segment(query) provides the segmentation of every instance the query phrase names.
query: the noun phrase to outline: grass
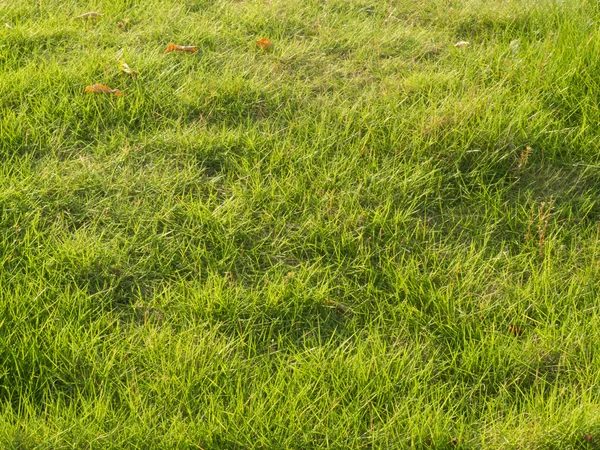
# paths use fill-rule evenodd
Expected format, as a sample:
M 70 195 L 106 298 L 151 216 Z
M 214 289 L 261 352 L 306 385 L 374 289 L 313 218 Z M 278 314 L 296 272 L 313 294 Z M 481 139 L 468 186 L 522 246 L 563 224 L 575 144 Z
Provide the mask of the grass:
M 311 448 L 560 449 L 600 447 L 600 362 L 594 352 L 600 337 L 599 284 L 600 184 L 600 7 L 596 1 L 372 0 L 143 0 L 0 1 L 0 441 L 2 448 L 27 449 L 100 448 L 304 449 Z M 94 82 L 123 90 L 124 97 L 82 94 Z M 170 43 L 199 46 L 197 53 L 163 53 Z M 261 37 L 271 38 L 274 50 L 265 53 L 254 44 Z M 104 13 L 100 20 L 73 20 L 89 10 Z M 120 59 L 137 71 L 137 79 L 119 70 Z M 125 30 L 116 27 L 124 18 L 131 19 Z

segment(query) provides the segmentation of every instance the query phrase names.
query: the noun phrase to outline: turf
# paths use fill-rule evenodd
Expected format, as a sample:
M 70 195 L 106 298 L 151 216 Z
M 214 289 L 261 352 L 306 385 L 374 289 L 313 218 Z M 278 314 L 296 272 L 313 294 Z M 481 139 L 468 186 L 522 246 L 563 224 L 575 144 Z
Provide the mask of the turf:
M 600 6 L 597 1 L 469 0 L 96 0 L 4 0 L 0 6 L 0 447 L 18 449 L 122 448 L 281 449 L 427 449 L 597 448 L 600 444 L 600 361 L 595 353 L 600 337 L 600 203 Z M 84 93 L 84 88 L 97 82 L 125 92 L 123 96 Z M 169 43 L 198 46 L 196 52 L 163 53 Z M 254 41 L 267 36 L 274 43 L 270 51 L 261 50 Z M 98 19 L 74 19 L 91 10 L 104 14 Z M 137 74 L 122 73 L 119 61 L 125 61 Z

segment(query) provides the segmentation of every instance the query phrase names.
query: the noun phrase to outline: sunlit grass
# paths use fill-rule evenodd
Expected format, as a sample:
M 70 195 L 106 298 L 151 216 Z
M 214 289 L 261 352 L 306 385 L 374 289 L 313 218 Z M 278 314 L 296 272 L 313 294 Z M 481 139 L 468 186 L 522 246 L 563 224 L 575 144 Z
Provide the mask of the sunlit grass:
M 201 448 L 205 449 L 262 448 L 594 448 L 600 440 L 600 364 L 593 354 L 599 338 L 600 126 L 600 6 L 594 1 L 380 1 L 230 1 L 0 1 L 0 440 L 2 448 Z M 121 90 L 124 96 L 84 94 L 85 87 L 97 83 Z M 164 53 L 169 43 L 198 46 L 196 53 Z M 91 10 L 104 14 L 100 19 L 73 19 Z M 273 50 L 260 50 L 255 41 L 268 36 Z M 121 60 L 137 72 L 135 77 L 121 71 Z

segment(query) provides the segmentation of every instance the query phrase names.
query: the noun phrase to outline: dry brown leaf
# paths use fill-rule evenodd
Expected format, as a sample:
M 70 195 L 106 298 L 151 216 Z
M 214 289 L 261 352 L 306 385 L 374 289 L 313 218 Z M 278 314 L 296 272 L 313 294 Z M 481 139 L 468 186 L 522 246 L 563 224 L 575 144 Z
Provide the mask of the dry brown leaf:
M 262 49 L 266 51 L 271 50 L 273 46 L 272 41 L 271 43 L 270 39 L 265 37 L 266 38 L 262 38 L 256 41 L 256 44 Z
M 102 14 L 92 11 L 93 12 L 88 12 L 76 17 L 76 19 L 97 19 L 103 16 L 102 15 Z
M 169 45 L 166 50 L 165 53 L 166 54 L 176 51 L 195 52 L 196 52 L 197 48 L 196 46 L 182 46 L 173 44 L 169 44 Z
M 118 96 L 122 96 L 123 92 L 118 89 L 113 89 L 108 86 L 99 84 L 94 84 L 85 88 L 84 93 L 93 93 L 112 94 Z

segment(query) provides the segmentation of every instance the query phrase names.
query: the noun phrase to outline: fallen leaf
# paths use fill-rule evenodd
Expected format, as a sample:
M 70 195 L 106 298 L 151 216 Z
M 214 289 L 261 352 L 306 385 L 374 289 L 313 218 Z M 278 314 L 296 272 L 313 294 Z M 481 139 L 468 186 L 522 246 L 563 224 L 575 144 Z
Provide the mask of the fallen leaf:
M 175 51 L 196 52 L 197 48 L 196 46 L 182 46 L 173 44 L 169 44 L 165 52 L 165 54 L 171 53 L 171 52 Z
M 101 13 L 95 12 L 91 11 L 93 12 L 88 12 L 76 17 L 76 19 L 97 19 L 103 16 L 102 15 Z
M 470 44 L 469 42 L 465 41 L 460 41 L 455 44 L 455 47 L 459 48 L 469 46 Z
M 122 96 L 123 92 L 118 89 L 113 89 L 105 85 L 98 84 L 94 84 L 85 88 L 84 93 L 95 93 L 112 94 L 118 96 Z
M 123 61 L 120 61 L 120 67 L 122 71 L 133 76 L 135 79 L 136 74 L 136 70 L 132 69 L 128 64 Z
M 270 39 L 265 37 L 266 38 L 262 38 L 256 41 L 256 44 L 262 49 L 266 51 L 271 50 L 273 46 L 272 41 L 271 43 Z

